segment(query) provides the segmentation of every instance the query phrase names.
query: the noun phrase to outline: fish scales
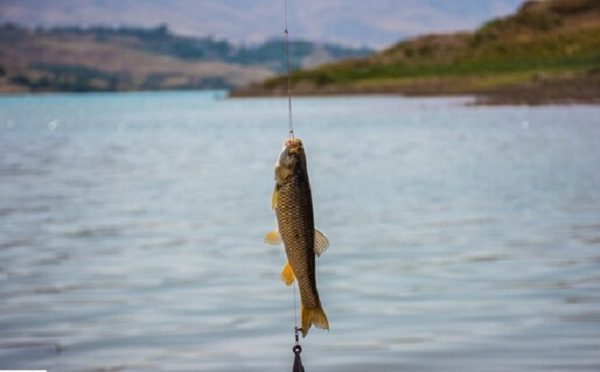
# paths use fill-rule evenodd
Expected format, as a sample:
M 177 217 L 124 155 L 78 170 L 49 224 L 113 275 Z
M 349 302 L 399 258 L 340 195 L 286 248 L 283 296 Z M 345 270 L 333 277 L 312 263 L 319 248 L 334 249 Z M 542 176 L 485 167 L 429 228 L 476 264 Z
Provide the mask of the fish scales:
M 301 300 L 305 308 L 310 309 L 317 308 L 320 304 L 316 283 L 314 245 L 314 220 L 310 187 L 305 175 L 295 174 L 289 178 L 279 190 L 279 203 L 276 211 L 280 233 L 285 245 L 285 250 L 299 285 Z

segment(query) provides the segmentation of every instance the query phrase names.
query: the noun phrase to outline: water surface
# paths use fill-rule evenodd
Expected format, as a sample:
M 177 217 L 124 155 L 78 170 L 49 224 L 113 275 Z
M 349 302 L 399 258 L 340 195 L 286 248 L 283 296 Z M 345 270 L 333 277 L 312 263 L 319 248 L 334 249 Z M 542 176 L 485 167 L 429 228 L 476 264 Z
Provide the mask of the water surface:
M 278 279 L 285 258 L 282 248 L 262 246 L 262 236 L 275 225 L 270 205 L 274 162 L 286 132 L 287 101 L 279 99 L 223 99 L 223 92 L 199 93 L 145 93 L 0 97 L 0 368 L 36 368 L 54 371 L 120 370 L 282 371 L 290 369 L 293 318 L 292 291 Z M 466 107 L 468 99 L 412 99 L 380 97 L 303 98 L 294 100 L 296 132 L 307 148 L 317 226 L 328 235 L 332 246 L 318 261 L 319 288 L 332 331 L 312 330 L 304 341 L 304 361 L 307 371 L 599 371 L 600 367 L 600 108 L 591 106 L 501 107 Z

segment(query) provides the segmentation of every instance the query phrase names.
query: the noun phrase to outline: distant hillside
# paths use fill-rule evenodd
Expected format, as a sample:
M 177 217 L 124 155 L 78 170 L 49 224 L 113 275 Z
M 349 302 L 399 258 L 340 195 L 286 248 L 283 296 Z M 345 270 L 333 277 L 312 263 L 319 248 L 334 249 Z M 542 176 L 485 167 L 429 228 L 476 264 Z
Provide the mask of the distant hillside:
M 32 30 L 12 24 L 0 25 L 0 91 L 85 91 L 225 88 L 238 87 L 284 71 L 285 67 L 283 56 L 284 44 L 280 41 L 271 41 L 255 46 L 239 46 L 209 37 L 199 38 L 174 35 L 164 26 L 149 29 L 96 27 L 88 28 L 70 27 Z M 309 67 L 317 64 L 345 58 L 369 55 L 371 50 L 347 48 L 330 44 L 319 44 L 303 41 L 293 41 L 290 48 L 295 68 Z
M 583 96 L 592 101 L 600 101 L 600 0 L 550 0 L 525 2 L 515 15 L 486 23 L 475 32 L 424 36 L 399 43 L 386 50 L 368 57 L 324 65 L 316 68 L 295 72 L 292 78 L 295 94 L 399 93 L 409 95 L 463 94 L 487 94 L 501 100 L 517 100 L 521 96 L 523 103 L 540 98 L 546 97 L 548 101 L 566 99 L 578 100 Z M 237 95 L 284 95 L 286 79 L 281 76 L 233 93 Z
M 11 22 L 34 27 L 38 25 L 49 26 L 71 24 L 90 26 L 99 24 L 108 25 L 151 25 L 157 22 L 164 22 L 178 33 L 197 35 L 215 33 L 228 40 L 238 43 L 243 40 L 259 41 L 283 31 L 283 0 L 139 0 L 135 1 L 111 0 L 0 0 L 0 23 Z M 291 34 L 304 40 L 335 42 L 350 45 L 362 44 L 380 46 L 388 45 L 401 38 L 420 34 L 427 30 L 452 30 L 473 28 L 486 19 L 506 14 L 523 0 L 378 0 L 374 1 L 356 0 L 333 1 L 329 0 L 289 0 L 288 4 Z

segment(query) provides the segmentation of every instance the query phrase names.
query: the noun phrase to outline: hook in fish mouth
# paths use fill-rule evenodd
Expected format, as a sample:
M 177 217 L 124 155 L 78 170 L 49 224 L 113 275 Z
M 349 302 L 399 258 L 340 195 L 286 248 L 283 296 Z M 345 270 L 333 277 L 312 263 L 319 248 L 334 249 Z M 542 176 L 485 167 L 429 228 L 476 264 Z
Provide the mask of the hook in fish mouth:
M 303 145 L 301 140 L 297 138 L 287 138 L 284 142 L 283 144 L 285 149 L 287 149 L 289 153 L 296 153 L 298 150 L 303 148 Z

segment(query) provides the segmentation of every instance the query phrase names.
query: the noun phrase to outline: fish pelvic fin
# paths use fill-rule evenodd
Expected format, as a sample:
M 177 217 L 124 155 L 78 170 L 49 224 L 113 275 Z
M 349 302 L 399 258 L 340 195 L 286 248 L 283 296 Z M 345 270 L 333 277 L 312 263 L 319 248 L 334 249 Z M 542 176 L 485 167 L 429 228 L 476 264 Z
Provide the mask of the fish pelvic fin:
M 291 266 L 288 261 L 284 266 L 281 273 L 281 278 L 284 283 L 288 286 L 289 286 L 294 282 L 295 278 Z
M 269 232 L 265 235 L 264 239 L 264 243 L 271 245 L 280 245 L 282 242 L 281 237 L 279 232 L 276 228 L 275 230 Z
M 329 330 L 329 326 L 327 318 L 325 313 L 320 304 L 319 307 L 311 309 L 307 309 L 302 306 L 302 333 L 305 338 L 307 334 L 312 325 L 318 328 Z
M 318 256 L 319 256 L 325 252 L 329 246 L 329 242 L 327 237 L 321 232 L 319 230 L 315 229 L 314 244 L 314 251 L 317 257 Z

